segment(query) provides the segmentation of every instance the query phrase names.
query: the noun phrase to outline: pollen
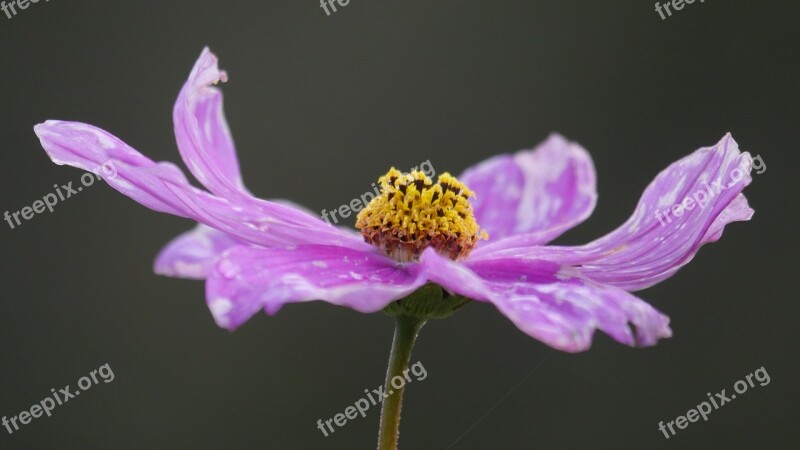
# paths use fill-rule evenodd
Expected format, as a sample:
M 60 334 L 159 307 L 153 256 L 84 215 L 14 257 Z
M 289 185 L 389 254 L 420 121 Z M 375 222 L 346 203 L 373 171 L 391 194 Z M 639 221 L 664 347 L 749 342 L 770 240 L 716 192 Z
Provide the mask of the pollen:
M 449 173 L 440 174 L 436 183 L 419 170 L 405 174 L 392 167 L 387 174 L 379 178 L 382 193 L 375 198 L 358 214 L 356 226 L 361 232 L 366 242 L 379 247 L 389 256 L 403 262 L 414 261 L 426 248 L 431 247 L 441 254 L 453 260 L 460 260 L 466 258 L 480 239 L 488 239 L 487 232 L 479 230 L 469 199 L 475 194 Z

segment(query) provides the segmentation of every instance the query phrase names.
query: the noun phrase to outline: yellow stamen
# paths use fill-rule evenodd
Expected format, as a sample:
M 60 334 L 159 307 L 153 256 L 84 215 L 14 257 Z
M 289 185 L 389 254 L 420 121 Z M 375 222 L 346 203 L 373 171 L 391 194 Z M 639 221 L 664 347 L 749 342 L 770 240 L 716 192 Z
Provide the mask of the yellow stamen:
M 479 239 L 488 239 L 487 232 L 480 231 L 468 199 L 475 194 L 448 172 L 440 175 L 436 184 L 422 172 L 403 173 L 392 167 L 388 173 L 380 178 L 381 195 L 372 200 L 358 215 L 356 224 L 367 242 L 382 248 L 386 254 L 400 261 L 411 261 L 416 259 L 426 247 L 432 247 L 442 254 L 454 260 L 463 259 L 470 253 Z

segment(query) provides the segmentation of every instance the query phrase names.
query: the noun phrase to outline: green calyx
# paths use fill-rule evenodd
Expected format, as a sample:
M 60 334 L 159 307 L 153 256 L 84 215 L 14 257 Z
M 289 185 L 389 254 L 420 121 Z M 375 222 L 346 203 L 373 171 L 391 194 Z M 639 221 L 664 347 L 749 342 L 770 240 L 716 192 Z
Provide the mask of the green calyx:
M 471 301 L 469 299 L 458 295 L 454 296 L 445 293 L 440 286 L 429 282 L 405 298 L 392 302 L 384 308 L 384 312 L 388 315 L 393 317 L 402 316 L 407 316 L 425 320 L 432 319 L 442 319 L 451 316 L 459 309 Z

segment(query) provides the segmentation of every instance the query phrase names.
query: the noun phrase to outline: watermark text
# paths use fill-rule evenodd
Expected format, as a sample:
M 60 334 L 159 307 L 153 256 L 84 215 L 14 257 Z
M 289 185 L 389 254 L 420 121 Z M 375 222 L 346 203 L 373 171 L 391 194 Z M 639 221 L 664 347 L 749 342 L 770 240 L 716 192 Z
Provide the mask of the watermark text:
M 371 406 L 376 406 L 395 393 L 396 390 L 403 389 L 407 383 L 411 383 L 413 380 L 409 374 L 409 372 L 415 376 L 417 381 L 421 381 L 427 378 L 427 372 L 421 362 L 417 362 L 402 372 L 402 376 L 398 375 L 392 378 L 389 383 L 393 389 L 389 389 L 390 386 L 380 386 L 370 392 L 367 388 L 363 391 L 367 394 L 367 398 L 361 398 L 352 405 L 345 408 L 344 413 L 337 413 L 331 418 L 323 422 L 321 418 L 317 422 L 317 427 L 323 434 L 326 437 L 335 432 L 333 425 L 334 424 L 338 427 L 342 427 L 350 420 L 356 419 L 360 413 L 362 418 L 366 417 L 366 413 Z M 388 392 L 384 391 L 389 388 Z
M 70 390 L 70 384 L 56 391 L 55 387 L 51 389 L 51 396 L 47 396 L 42 400 L 31 407 L 10 418 L 3 416 L 0 422 L 9 434 L 19 431 L 22 426 L 27 425 L 34 419 L 39 418 L 43 415 L 50 417 L 56 406 L 60 406 L 66 403 L 80 395 L 82 391 L 87 391 L 93 386 L 99 384 L 98 374 L 104 383 L 109 383 L 113 381 L 115 376 L 109 364 L 107 363 L 94 370 L 93 370 L 86 376 L 81 377 L 78 381 L 79 390 Z
M 700 403 L 694 408 L 688 410 L 686 414 L 678 416 L 677 418 L 666 423 L 666 427 L 663 421 L 659 422 L 658 428 L 664 435 L 666 439 L 676 435 L 677 432 L 674 427 L 676 427 L 680 430 L 688 427 L 689 423 L 696 423 L 702 417 L 703 421 L 707 421 L 711 412 L 732 401 L 736 398 L 736 394 L 742 394 L 746 392 L 749 388 L 755 387 L 754 378 L 762 387 L 768 385 L 771 380 L 769 375 L 763 366 L 754 372 L 735 382 L 733 387 L 736 393 L 726 394 L 726 388 L 715 394 L 707 393 L 708 401 L 704 401 Z

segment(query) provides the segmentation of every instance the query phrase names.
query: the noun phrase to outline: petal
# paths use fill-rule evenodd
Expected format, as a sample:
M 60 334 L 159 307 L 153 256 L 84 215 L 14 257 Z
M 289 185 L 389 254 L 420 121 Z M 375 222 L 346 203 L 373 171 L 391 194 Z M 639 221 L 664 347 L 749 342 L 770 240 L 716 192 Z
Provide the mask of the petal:
M 621 343 L 632 346 L 653 346 L 659 339 L 671 336 L 668 318 L 640 299 L 616 287 L 598 284 L 584 278 L 574 269 L 561 267 L 553 262 L 538 260 L 507 259 L 472 261 L 462 264 L 454 263 L 432 252 L 426 252 L 420 260 L 429 278 L 456 293 L 493 304 L 523 332 L 559 350 L 571 352 L 583 351 L 590 347 L 594 330 L 599 329 Z
M 213 266 L 223 252 L 232 247 L 244 244 L 244 242 L 230 235 L 204 225 L 200 224 L 194 228 L 176 237 L 161 250 L 155 261 L 154 270 L 157 274 L 174 277 L 193 279 L 205 279 Z
M 261 309 L 272 315 L 287 303 L 321 300 L 337 305 L 344 306 L 363 312 L 374 312 L 380 310 L 392 301 L 405 297 L 424 284 L 427 280 L 418 272 L 418 265 L 399 266 L 397 262 L 382 255 L 340 247 L 311 245 L 269 249 L 240 246 L 226 251 L 210 273 L 206 283 L 206 293 L 209 307 L 218 325 L 232 330 L 238 327 Z
M 191 186 L 182 172 L 173 164 L 166 162 L 153 162 L 108 132 L 87 124 L 52 120 L 38 125 L 34 129 L 48 155 L 57 164 L 65 164 L 98 173 L 115 189 L 147 207 L 154 210 L 192 219 L 226 233 L 259 245 L 283 245 L 299 243 L 311 243 L 348 246 L 353 248 L 372 249 L 358 235 L 344 231 L 318 220 L 307 226 L 301 226 L 287 218 L 299 214 L 307 217 L 305 212 L 295 210 L 289 206 L 263 201 L 259 208 L 251 208 L 249 204 L 218 197 Z
M 223 95 L 214 84 L 227 81 L 227 73 L 218 69 L 218 58 L 206 47 L 196 62 L 176 101 L 173 111 L 174 127 L 178 149 L 184 162 L 194 176 L 211 192 L 221 197 L 230 199 L 251 209 L 260 210 L 267 214 L 276 207 L 274 202 L 268 202 L 254 197 L 244 188 L 234 145 L 223 111 Z M 296 208 L 282 208 L 281 217 L 284 221 L 303 226 L 317 228 L 326 225 L 318 215 Z M 339 239 L 349 239 L 355 236 L 355 240 L 360 241 L 361 237 L 347 232 L 340 232 Z
M 207 188 L 213 193 L 224 196 L 230 186 L 240 190 L 244 189 L 235 148 L 223 110 L 222 92 L 211 85 L 227 81 L 227 73 L 219 70 L 217 57 L 206 47 L 196 62 L 176 101 L 173 111 L 174 127 L 177 144 L 183 159 L 192 174 Z
M 657 176 L 644 192 L 634 213 L 626 223 L 604 237 L 581 247 L 542 247 L 528 241 L 524 235 L 476 249 L 473 255 L 476 260 L 504 257 L 516 257 L 553 260 L 566 265 L 580 265 L 580 271 L 592 280 L 632 291 L 646 288 L 666 279 L 691 260 L 702 245 L 719 239 L 725 225 L 731 222 L 749 220 L 753 213 L 741 191 L 751 182 L 750 172 L 752 160 L 749 154 L 740 152 L 736 143 L 730 135 L 726 135 L 716 146 L 701 149 L 671 165 Z M 677 208 L 683 204 L 686 208 Z
M 595 170 L 590 156 L 581 146 L 554 134 L 533 150 L 520 151 L 513 155 L 500 155 L 485 161 L 465 171 L 460 180 L 476 193 L 476 197 L 471 200 L 478 224 L 489 233 L 490 243 L 508 236 L 524 233 L 537 233 L 537 243 L 544 244 L 586 219 L 594 208 L 597 199 Z

